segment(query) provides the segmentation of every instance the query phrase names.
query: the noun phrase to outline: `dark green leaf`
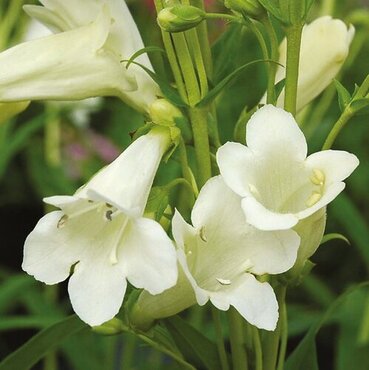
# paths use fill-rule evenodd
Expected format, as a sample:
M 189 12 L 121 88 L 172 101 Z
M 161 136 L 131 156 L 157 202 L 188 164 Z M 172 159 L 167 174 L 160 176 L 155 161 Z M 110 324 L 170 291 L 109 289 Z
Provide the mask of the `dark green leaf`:
M 275 95 L 276 99 L 278 99 L 285 86 L 285 78 L 283 79 L 276 84 L 274 88 L 275 90 Z
M 351 95 L 347 89 L 337 80 L 334 80 L 335 86 L 338 94 L 338 98 L 339 106 L 342 113 L 346 107 L 350 102 L 351 100 Z
M 3 360 L 0 364 L 0 370 L 28 370 L 47 354 L 47 353 L 58 345 L 68 337 L 86 328 L 86 324 L 81 321 L 76 315 L 72 315 L 48 328 L 43 330 L 37 334 L 22 346 Z
M 365 114 L 369 112 L 367 111 L 369 110 L 365 109 L 369 107 L 369 98 L 363 98 L 361 99 L 357 99 L 353 100 L 350 104 L 350 108 L 356 113 Z
M 174 316 L 165 320 L 165 323 L 175 342 L 180 350 L 188 361 L 195 365 L 196 368 L 204 367 L 210 370 L 215 370 L 220 369 L 220 361 L 219 359 L 216 345 L 206 337 L 204 335 L 178 316 Z
M 350 245 L 350 241 L 343 235 L 338 233 L 332 233 L 324 235 L 320 244 L 323 244 L 332 240 L 338 239 L 341 240 L 345 241 L 346 243 Z
M 137 65 L 141 67 L 159 86 L 163 94 L 168 100 L 169 101 L 175 105 L 181 107 L 186 107 L 187 105 L 182 99 L 177 92 L 171 85 L 149 69 L 145 66 L 141 64 L 134 61 L 132 61 L 129 63 Z M 129 62 L 128 60 L 124 60 L 121 62 Z
M 279 64 L 277 62 L 270 60 L 257 60 L 248 63 L 236 69 L 236 70 L 226 77 L 211 90 L 209 92 L 197 105 L 197 107 L 203 107 L 211 103 L 226 86 L 230 83 L 241 73 L 246 69 L 249 67 L 258 63 L 266 62 Z
M 286 17 L 284 16 L 279 8 L 275 2 L 276 1 L 270 0 L 259 0 L 259 2 L 263 5 L 265 9 L 269 12 L 275 17 L 283 23 L 286 23 L 287 21 Z
M 153 52 L 160 52 L 165 54 L 165 50 L 162 49 L 162 48 L 155 46 L 149 46 L 141 49 L 134 53 L 127 62 L 126 67 L 128 69 L 132 62 L 136 59 L 143 54 Z

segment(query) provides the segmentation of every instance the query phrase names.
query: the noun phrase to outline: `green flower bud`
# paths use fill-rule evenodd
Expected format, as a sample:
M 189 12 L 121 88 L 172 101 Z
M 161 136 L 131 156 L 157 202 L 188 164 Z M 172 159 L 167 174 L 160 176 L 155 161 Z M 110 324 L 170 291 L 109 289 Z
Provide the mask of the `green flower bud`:
M 122 333 L 126 328 L 122 321 L 116 318 L 114 318 L 110 320 L 99 326 L 96 326 L 92 327 L 92 331 L 93 331 L 99 334 L 106 335 L 114 335 Z
M 265 14 L 265 10 L 258 0 L 225 0 L 225 6 L 230 9 L 241 13 L 245 13 L 246 14 L 252 18 L 258 18 Z
M 0 124 L 8 120 L 9 119 L 25 110 L 28 106 L 30 102 L 31 101 L 22 101 L 20 102 L 0 103 Z
M 164 126 L 174 126 L 176 123 L 176 119 L 180 118 L 183 116 L 180 110 L 165 99 L 156 99 L 149 107 L 149 114 L 153 123 Z
M 202 10 L 196 7 L 192 6 L 180 5 L 165 8 L 159 12 L 157 19 L 159 25 L 164 31 L 171 32 L 181 32 L 195 27 L 205 19 L 206 13 Z

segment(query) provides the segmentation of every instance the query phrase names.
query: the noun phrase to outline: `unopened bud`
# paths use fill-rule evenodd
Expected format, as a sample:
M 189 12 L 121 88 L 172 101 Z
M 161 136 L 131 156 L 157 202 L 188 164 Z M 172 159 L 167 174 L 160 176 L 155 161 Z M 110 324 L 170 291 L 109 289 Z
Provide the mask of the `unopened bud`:
M 241 13 L 244 13 L 252 18 L 258 18 L 265 14 L 266 12 L 262 5 L 260 4 L 258 0 L 225 0 L 225 6 L 230 9 Z
M 22 101 L 20 102 L 19 102 L 0 103 L 0 124 L 8 120 L 9 119 L 25 110 L 28 106 L 30 102 L 31 101 Z
M 164 31 L 171 32 L 182 32 L 195 27 L 205 19 L 206 14 L 203 10 L 193 6 L 187 5 L 179 5 L 165 8 L 159 12 L 157 19 L 159 25 Z
M 180 110 L 165 99 L 157 99 L 150 105 L 149 110 L 149 114 L 153 123 L 164 126 L 175 126 L 175 120 L 183 116 Z

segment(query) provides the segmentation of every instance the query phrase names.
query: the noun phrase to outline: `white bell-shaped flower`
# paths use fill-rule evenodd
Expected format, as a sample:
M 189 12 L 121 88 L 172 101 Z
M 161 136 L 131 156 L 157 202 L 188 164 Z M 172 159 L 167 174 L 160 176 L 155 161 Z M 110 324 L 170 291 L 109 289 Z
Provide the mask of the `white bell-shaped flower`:
M 81 1 L 43 0 L 44 6 L 25 5 L 26 12 L 57 34 L 22 43 L 0 53 L 0 101 L 37 100 L 78 100 L 96 96 L 116 96 L 144 112 L 160 93 L 158 86 L 143 69 L 135 64 L 126 69 L 124 60 L 128 59 L 137 51 L 144 47 L 141 37 L 126 4 L 123 0 L 85 0 Z M 145 53 L 135 60 L 152 70 L 150 62 Z
M 278 319 L 278 305 L 272 287 L 266 282 L 259 282 L 254 275 L 271 274 L 278 274 L 286 271 L 294 265 L 300 240 L 298 236 L 293 230 L 277 231 L 260 231 L 247 224 L 240 204 L 241 198 L 228 188 L 220 176 L 208 180 L 202 189 L 192 211 L 192 226 L 186 223 L 178 212 L 174 215 L 172 226 L 173 233 L 177 246 L 177 251 L 179 263 L 194 291 L 198 305 L 204 305 L 209 299 L 219 310 L 228 310 L 231 305 L 248 321 L 255 326 L 268 330 L 274 330 Z M 174 287 L 171 292 L 176 292 Z
M 59 207 L 62 211 L 54 211 L 44 216 L 38 223 L 25 241 L 23 267 L 28 274 L 47 284 L 55 284 L 65 280 L 70 276 L 68 288 L 72 306 L 80 318 L 91 326 L 99 325 L 113 318 L 118 312 L 123 301 L 128 280 L 135 287 L 145 289 L 152 294 L 158 294 L 174 285 L 177 279 L 176 253 L 173 244 L 160 225 L 153 220 L 142 217 L 152 183 L 162 156 L 170 144 L 169 132 L 153 130 L 148 134 L 139 138 L 132 144 L 113 162 L 98 173 L 83 187 L 72 196 L 56 196 L 43 199 L 46 203 Z
M 301 110 L 323 91 L 324 91 L 337 75 L 345 61 L 348 55 L 350 45 L 355 33 L 354 27 L 351 24 L 348 28 L 345 23 L 338 19 L 333 19 L 329 16 L 324 16 L 315 20 L 303 28 L 301 43 L 297 98 L 297 111 Z M 275 82 L 277 83 L 285 78 L 286 70 L 287 42 L 285 38 L 280 45 L 279 50 L 279 61 L 280 65 L 277 70 Z M 277 106 L 283 108 L 284 104 L 284 89 L 278 99 Z M 266 103 L 266 94 L 261 102 Z
M 245 213 L 247 222 L 262 230 L 279 230 L 292 228 L 301 220 L 311 215 L 332 201 L 345 187 L 343 180 L 347 178 L 359 164 L 357 156 L 344 151 L 330 150 L 320 151 L 307 157 L 307 145 L 305 137 L 291 114 L 271 105 L 266 105 L 254 114 L 248 123 L 246 130 L 246 138 L 247 146 L 237 143 L 229 142 L 218 149 L 217 160 L 222 175 L 226 184 L 242 198 L 242 207 Z

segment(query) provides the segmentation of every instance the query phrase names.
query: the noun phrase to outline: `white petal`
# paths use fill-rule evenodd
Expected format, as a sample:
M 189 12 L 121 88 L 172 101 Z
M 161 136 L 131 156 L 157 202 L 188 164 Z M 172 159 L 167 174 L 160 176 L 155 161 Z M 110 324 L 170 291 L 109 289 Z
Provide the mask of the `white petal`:
M 349 177 L 359 164 L 358 158 L 353 154 L 349 153 L 345 151 L 331 150 L 327 150 L 325 151 L 318 152 L 309 156 L 306 161 L 306 165 L 313 170 L 316 169 L 322 171 L 325 177 L 326 184 L 329 184 L 342 181 Z
M 246 127 L 246 139 L 248 147 L 255 153 L 268 153 L 268 155 L 278 155 L 279 152 L 287 153 L 296 160 L 305 160 L 307 153 L 307 145 L 306 140 L 303 134 L 292 115 L 282 109 L 274 107 L 273 105 L 266 105 L 253 114 Z
M 162 156 L 166 150 L 169 144 L 169 134 L 150 132 L 150 133 L 140 137 L 129 146 L 117 159 L 97 173 L 84 187 L 77 191 L 76 196 L 84 198 L 89 198 L 95 194 L 100 195 L 103 200 L 123 210 L 129 211 L 130 210 L 138 216 L 142 216 L 153 181 Z
M 89 25 L 66 32 L 49 36 L 21 44 L 7 50 L 0 54 L 0 101 L 36 100 L 40 99 L 59 100 L 77 100 L 95 96 L 114 95 L 122 97 L 126 90 L 132 90 L 137 87 L 134 80 L 127 74 L 126 69 L 122 66 L 118 57 L 102 48 L 108 36 L 110 24 L 110 17 L 103 11 L 96 21 Z
M 261 329 L 270 330 L 275 330 L 278 319 L 278 304 L 272 288 L 268 283 L 259 283 L 252 274 L 244 274 L 229 285 L 225 285 L 217 292 L 211 293 L 211 301 L 219 310 L 228 310 L 231 305 L 250 323 Z
M 345 187 L 345 183 L 341 182 L 337 182 L 339 183 L 335 183 L 328 185 L 319 201 L 312 206 L 302 211 L 297 213 L 296 215 L 299 219 L 303 219 L 311 215 L 328 204 L 332 201 L 343 191 Z
M 81 247 L 78 240 L 70 239 L 64 228 L 58 229 L 57 225 L 64 213 L 59 211 L 54 211 L 41 218 L 32 232 L 28 236 L 25 242 L 22 269 L 29 274 L 34 276 L 37 280 L 50 284 L 55 284 L 65 280 L 69 276 L 71 267 L 75 263 L 79 260 L 81 253 Z
M 240 143 L 228 142 L 220 147 L 217 152 L 216 156 L 221 175 L 223 176 L 224 180 L 229 187 L 240 196 L 245 196 L 250 194 L 249 184 L 255 182 L 253 181 L 254 169 L 254 154 L 246 147 Z
M 285 230 L 291 228 L 298 223 L 298 218 L 294 214 L 288 213 L 283 214 L 274 212 L 266 208 L 253 197 L 247 197 L 242 200 L 242 207 L 245 213 L 246 219 L 248 223 L 261 230 Z
M 178 277 L 177 265 L 175 248 L 173 244 L 160 225 L 160 224 L 150 219 L 140 218 L 141 219 L 132 220 L 126 230 L 123 238 L 118 259 L 121 266 L 131 284 L 138 288 L 143 288 L 152 294 L 158 294 L 175 285 Z
M 102 254 L 98 254 L 95 258 L 87 259 L 77 264 L 75 268 L 74 272 L 69 281 L 68 289 L 71 302 L 74 310 L 81 319 L 92 326 L 97 326 L 111 319 L 118 313 L 124 298 L 127 283 L 119 265 L 112 266 L 107 258 L 100 258 Z

